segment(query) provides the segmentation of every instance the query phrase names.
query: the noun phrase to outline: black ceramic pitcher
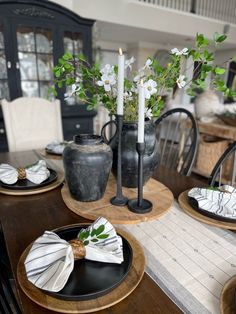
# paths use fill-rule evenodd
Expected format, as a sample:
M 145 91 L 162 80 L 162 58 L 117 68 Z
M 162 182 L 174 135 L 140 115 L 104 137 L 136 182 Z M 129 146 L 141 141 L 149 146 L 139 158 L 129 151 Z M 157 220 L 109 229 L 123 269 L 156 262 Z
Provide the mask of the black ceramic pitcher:
M 137 187 L 138 177 L 138 154 L 136 150 L 136 146 L 138 129 L 138 122 L 124 122 L 122 130 L 121 151 L 122 175 L 122 184 L 123 186 L 132 188 Z M 158 147 L 156 139 L 156 127 L 154 121 L 148 120 L 150 121 L 145 121 L 145 132 L 144 136 L 145 146 L 145 152 L 143 162 L 143 172 L 144 184 L 150 179 L 158 162 Z M 113 162 L 112 171 L 116 176 L 117 158 L 117 133 L 108 141 L 105 135 L 107 126 L 111 126 L 111 123 L 116 124 L 114 120 L 107 122 L 103 127 L 101 133 L 106 143 L 110 145 L 113 151 Z
M 112 150 L 109 145 L 104 143 L 102 137 L 97 135 L 82 134 L 74 136 L 74 141 L 65 148 L 63 152 L 63 160 L 65 172 L 65 178 L 71 194 L 74 199 L 81 201 L 95 201 L 103 197 L 107 183 L 112 164 Z

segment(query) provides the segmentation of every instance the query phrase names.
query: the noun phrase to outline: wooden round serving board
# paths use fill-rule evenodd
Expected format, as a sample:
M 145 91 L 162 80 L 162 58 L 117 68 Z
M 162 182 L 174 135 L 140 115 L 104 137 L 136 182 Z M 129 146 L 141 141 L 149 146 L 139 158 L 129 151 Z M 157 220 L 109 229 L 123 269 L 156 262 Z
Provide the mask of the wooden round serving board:
M 57 179 L 51 183 L 45 186 L 37 188 L 25 190 L 16 190 L 0 187 L 0 193 L 10 195 L 17 196 L 26 195 L 30 195 L 43 193 L 51 190 L 54 189 L 60 185 L 64 180 L 64 173 L 60 170 L 58 169 L 56 170 L 57 174 Z
M 26 295 L 33 301 L 44 308 L 63 313 L 88 313 L 101 310 L 111 306 L 119 302 L 128 296 L 137 286 L 143 277 L 145 266 L 145 257 L 142 248 L 137 240 L 133 236 L 122 230 L 117 228 L 115 231 L 127 240 L 132 248 L 133 254 L 132 264 L 127 276 L 121 283 L 120 285 L 106 295 L 91 300 L 79 301 L 69 301 L 58 299 L 46 294 L 41 290 L 36 287 L 27 279 L 24 264 L 27 255 L 31 247 L 31 245 L 27 247 L 27 249 L 22 254 L 17 267 L 17 278 L 20 286 Z M 76 224 L 70 226 L 80 226 L 83 224 Z
M 236 230 L 236 222 L 230 222 L 220 221 L 216 219 L 208 217 L 198 212 L 192 208 L 188 201 L 188 192 L 189 190 L 182 192 L 179 196 L 178 201 L 182 209 L 188 214 L 192 217 L 202 222 L 218 227 L 226 229 Z
M 235 314 L 236 312 L 236 299 L 235 301 L 236 295 L 235 297 L 236 291 L 236 275 L 226 282 L 221 292 L 220 302 L 220 306 L 221 314 Z
M 116 186 L 114 177 L 110 176 L 105 193 L 104 197 L 98 201 L 90 202 L 81 202 L 72 198 L 67 185 L 64 185 L 61 192 L 63 200 L 68 208 L 77 214 L 87 219 L 94 220 L 101 216 L 105 218 L 114 224 L 134 224 L 156 219 L 163 215 L 171 208 L 174 198 L 172 192 L 164 185 L 154 179 L 150 179 L 145 185 L 143 190 L 144 198 L 152 202 L 153 208 L 151 212 L 143 214 L 137 214 L 130 211 L 127 206 L 115 206 L 110 203 L 110 199 L 116 194 Z M 137 198 L 137 189 L 133 188 L 123 188 L 123 194 L 130 199 Z

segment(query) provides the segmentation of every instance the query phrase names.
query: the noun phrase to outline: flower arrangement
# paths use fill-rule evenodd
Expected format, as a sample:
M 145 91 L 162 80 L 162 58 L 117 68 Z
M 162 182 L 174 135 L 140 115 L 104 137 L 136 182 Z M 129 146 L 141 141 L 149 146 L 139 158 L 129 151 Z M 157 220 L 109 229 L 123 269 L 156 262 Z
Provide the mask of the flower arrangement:
M 170 51 L 170 57 L 169 62 L 166 67 L 161 66 L 157 60 L 152 58 L 148 58 L 143 67 L 133 74 L 132 70 L 132 66 L 135 60 L 133 57 L 125 61 L 125 67 L 127 71 L 127 76 L 124 81 L 124 121 L 136 121 L 138 113 L 138 85 L 142 79 L 144 83 L 145 97 L 145 114 L 147 118 L 158 117 L 165 103 L 163 97 L 167 93 L 173 92 L 177 88 L 186 88 L 189 95 L 195 96 L 197 91 L 202 91 L 206 89 L 206 77 L 212 73 L 211 88 L 221 92 L 227 97 L 234 98 L 236 95 L 231 89 L 227 87 L 222 77 L 225 72 L 225 68 L 213 64 L 214 58 L 214 54 L 209 51 L 210 45 L 210 41 L 202 34 L 196 34 L 195 45 L 192 49 L 184 48 L 181 50 L 175 48 Z M 70 53 L 65 53 L 59 60 L 58 64 L 54 67 L 55 81 L 57 87 L 61 88 L 64 86 L 71 87 L 71 91 L 66 94 L 65 97 L 77 96 L 79 100 L 86 104 L 88 110 L 94 110 L 101 102 L 111 115 L 116 113 L 117 85 L 117 79 L 118 69 L 117 65 L 113 65 L 107 64 L 104 68 L 100 69 L 98 64 L 90 65 L 82 54 L 73 57 Z M 181 73 L 181 67 L 184 61 L 191 58 L 192 62 L 197 62 L 192 79 L 189 79 Z M 222 35 L 215 33 L 213 39 L 215 46 L 219 45 L 226 39 L 226 35 Z M 52 90 L 56 95 L 56 89 Z

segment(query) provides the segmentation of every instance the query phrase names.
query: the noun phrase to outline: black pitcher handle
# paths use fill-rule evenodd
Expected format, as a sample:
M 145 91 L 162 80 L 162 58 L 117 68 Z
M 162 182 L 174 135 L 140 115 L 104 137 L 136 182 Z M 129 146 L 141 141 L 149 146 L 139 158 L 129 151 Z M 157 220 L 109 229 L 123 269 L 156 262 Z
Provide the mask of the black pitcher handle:
M 116 137 L 118 131 L 117 122 L 115 120 L 111 120 L 109 121 L 103 125 L 102 129 L 101 130 L 101 137 L 102 137 L 104 142 L 109 145 L 112 140 Z M 116 130 L 114 135 L 108 140 L 106 134 L 106 128 L 109 124 L 110 125 L 113 124 L 116 126 Z

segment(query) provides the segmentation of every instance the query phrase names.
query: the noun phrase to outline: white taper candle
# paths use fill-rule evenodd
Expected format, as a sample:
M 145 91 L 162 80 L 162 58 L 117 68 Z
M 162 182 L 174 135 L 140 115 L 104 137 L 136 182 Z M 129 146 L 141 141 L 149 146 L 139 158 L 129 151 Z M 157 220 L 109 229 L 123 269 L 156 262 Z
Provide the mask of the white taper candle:
M 125 62 L 123 53 L 121 48 L 119 48 L 118 63 L 118 79 L 117 96 L 117 114 L 119 115 L 123 115 L 123 103 L 124 85 L 124 66 Z
M 144 122 L 145 118 L 144 117 L 145 99 L 144 91 L 143 80 L 141 80 L 139 87 L 139 100 L 138 105 L 139 103 L 138 112 L 138 143 L 143 143 L 144 141 Z

